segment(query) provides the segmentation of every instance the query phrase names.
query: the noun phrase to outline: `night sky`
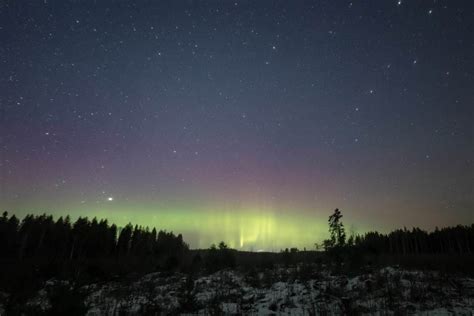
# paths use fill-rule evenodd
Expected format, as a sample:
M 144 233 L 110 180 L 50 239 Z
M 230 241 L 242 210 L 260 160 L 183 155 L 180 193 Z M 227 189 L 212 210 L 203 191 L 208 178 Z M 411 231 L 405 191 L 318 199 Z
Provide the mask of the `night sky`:
M 474 129 L 474 6 L 472 1 L 210 1 L 0 1 L 0 210 L 23 217 L 26 213 L 98 217 L 123 225 L 129 222 L 180 232 L 192 247 L 208 247 L 210 243 L 224 240 L 238 249 L 275 250 L 288 246 L 309 247 L 327 236 L 326 219 L 337 206 L 350 233 L 418 226 L 425 229 L 474 222 Z

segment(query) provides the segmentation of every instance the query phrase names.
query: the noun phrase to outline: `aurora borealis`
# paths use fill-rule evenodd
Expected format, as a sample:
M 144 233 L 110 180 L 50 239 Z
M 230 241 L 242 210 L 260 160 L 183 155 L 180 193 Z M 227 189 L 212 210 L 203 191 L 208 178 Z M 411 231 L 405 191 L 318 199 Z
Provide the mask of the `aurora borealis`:
M 327 236 L 326 218 L 336 207 L 342 210 L 347 231 L 386 230 L 417 226 L 425 229 L 474 222 L 473 144 L 474 68 L 474 12 L 471 1 L 115 1 L 24 1 L 4 1 L 0 6 L 0 209 L 22 217 L 27 213 L 100 217 L 124 226 L 127 222 L 180 232 L 192 247 L 206 247 L 223 239 L 237 249 L 277 251 L 285 247 L 309 248 Z

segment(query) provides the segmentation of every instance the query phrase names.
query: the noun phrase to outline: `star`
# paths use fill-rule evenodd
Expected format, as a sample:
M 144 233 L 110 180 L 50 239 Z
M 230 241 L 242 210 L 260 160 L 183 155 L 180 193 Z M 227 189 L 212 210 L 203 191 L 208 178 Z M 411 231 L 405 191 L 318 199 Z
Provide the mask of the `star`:
M 474 160 L 466 145 L 472 142 L 470 81 L 474 59 L 464 58 L 471 24 L 466 15 L 468 5 L 432 0 L 419 7 L 405 0 L 371 3 L 334 1 L 330 6 L 284 2 L 272 7 L 258 1 L 244 2 L 233 0 L 219 8 L 215 6 L 196 7 L 191 3 L 167 8 L 163 16 L 161 5 L 152 1 L 129 10 L 113 3 L 102 10 L 70 0 L 67 7 L 50 5 L 51 0 L 43 10 L 35 10 L 34 1 L 25 1 L 14 20 L 0 24 L 0 28 L 16 35 L 6 39 L 2 71 L 6 87 L 2 87 L 0 165 L 0 207 L 21 213 L 25 207 L 38 214 L 42 209 L 73 210 L 71 216 L 83 215 L 102 215 L 100 209 L 120 208 L 120 214 L 106 214 L 111 222 L 131 214 L 138 224 L 156 224 L 146 220 L 156 213 L 171 221 L 189 215 L 207 224 L 190 233 L 186 224 L 173 226 L 178 234 L 186 231 L 191 247 L 207 246 L 202 240 L 234 238 L 227 224 L 208 229 L 206 216 L 225 219 L 225 212 L 242 212 L 244 222 L 263 219 L 276 227 L 264 213 L 268 211 L 279 222 L 290 213 L 306 217 L 311 209 L 330 209 L 340 199 L 358 196 L 357 205 L 345 204 L 354 217 L 366 219 L 365 206 L 374 210 L 380 207 L 393 216 L 410 210 L 396 207 L 406 192 L 413 192 L 410 208 L 421 209 L 429 215 L 431 205 L 443 205 L 439 199 L 452 199 L 456 208 L 470 182 L 468 176 Z M 439 181 L 430 197 L 413 180 L 428 175 L 420 180 Z M 278 246 L 266 232 L 253 243 L 258 250 L 263 242 Z M 466 222 L 469 214 L 448 214 L 450 221 Z M 432 227 L 448 217 L 434 216 L 426 226 Z M 170 223 L 156 220 L 157 228 L 168 228 Z M 312 204 L 312 193 L 323 197 Z M 374 224 L 386 227 L 384 217 Z M 50 23 L 64 15 L 64 23 Z M 403 216 L 392 227 L 405 224 Z M 360 188 L 349 186 L 360 179 Z M 418 216 L 408 225 L 419 225 Z M 49 52 L 38 59 L 37 51 Z M 385 174 L 396 180 L 386 181 Z M 20 192 L 18 201 L 11 198 Z M 244 229 L 241 234 L 255 233 Z

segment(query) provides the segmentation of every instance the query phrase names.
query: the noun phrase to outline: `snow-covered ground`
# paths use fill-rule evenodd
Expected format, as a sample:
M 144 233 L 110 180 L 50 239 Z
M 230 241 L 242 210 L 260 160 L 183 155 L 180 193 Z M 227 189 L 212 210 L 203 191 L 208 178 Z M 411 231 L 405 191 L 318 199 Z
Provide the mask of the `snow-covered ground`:
M 406 271 L 391 267 L 351 277 L 336 275 L 306 267 L 278 268 L 244 274 L 236 271 L 222 271 L 206 276 L 191 278 L 183 274 L 167 274 L 157 273 L 149 274 L 133 282 L 111 282 L 103 284 L 92 284 L 79 289 L 86 295 L 85 302 L 88 315 L 132 315 L 155 314 L 197 314 L 201 315 L 218 314 L 284 315 L 422 315 L 474 315 L 474 279 L 447 276 L 434 272 Z M 51 306 L 48 300 L 48 288 L 53 286 L 59 281 L 51 281 L 27 304 L 45 311 Z

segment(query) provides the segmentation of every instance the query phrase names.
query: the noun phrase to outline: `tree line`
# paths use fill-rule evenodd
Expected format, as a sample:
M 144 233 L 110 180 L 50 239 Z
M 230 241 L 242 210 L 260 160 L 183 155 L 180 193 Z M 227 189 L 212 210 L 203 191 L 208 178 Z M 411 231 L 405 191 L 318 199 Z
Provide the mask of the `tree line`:
M 329 218 L 328 222 L 330 238 L 323 242 L 324 249 L 330 251 L 341 250 L 345 248 L 355 248 L 358 250 L 375 254 L 398 254 L 402 255 L 411 254 L 456 254 L 461 255 L 474 253 L 474 224 L 466 225 L 460 225 L 453 227 L 448 227 L 440 229 L 436 227 L 434 231 L 430 232 L 424 231 L 419 228 L 405 229 L 398 229 L 389 233 L 385 234 L 373 231 L 358 235 L 352 235 L 347 239 L 342 219 L 342 213 L 337 208 Z
M 459 225 L 454 227 L 438 228 L 431 232 L 429 232 L 416 228 L 409 230 L 405 228 L 393 231 L 387 234 L 383 234 L 376 232 L 369 232 L 361 236 L 356 236 L 354 240 L 354 245 L 363 249 L 376 253 L 405 254 L 472 254 L 474 250 L 474 224 L 469 225 Z
M 46 266 L 60 268 L 65 265 L 76 267 L 88 267 L 105 273 L 118 266 L 123 269 L 136 269 L 138 265 L 145 266 L 149 269 L 172 268 L 178 265 L 181 259 L 189 249 L 181 234 L 176 235 L 173 233 L 130 224 L 120 228 L 104 219 L 79 217 L 75 222 L 71 222 L 70 216 L 60 217 L 55 221 L 51 215 L 27 215 L 21 221 L 14 215 L 10 216 L 5 211 L 0 218 L 0 264 L 14 266 L 19 264 L 32 263 L 37 267 Z
M 89 268 L 109 272 L 118 267 L 124 272 L 147 270 L 177 269 L 190 257 L 189 247 L 184 241 L 182 235 L 130 224 L 120 228 L 104 219 L 81 217 L 72 223 L 69 216 L 60 217 L 55 221 L 51 215 L 27 215 L 21 221 L 14 215 L 10 216 L 5 211 L 0 218 L 0 264 L 14 266 L 21 263 L 33 263 L 38 266 L 60 267 L 68 264 L 75 267 Z M 330 238 L 322 242 L 322 247 L 330 254 L 350 252 L 378 254 L 474 254 L 474 224 L 443 228 L 429 232 L 416 228 L 410 229 L 399 229 L 386 234 L 375 231 L 347 237 L 342 220 L 342 213 L 337 208 L 328 220 Z M 208 252 L 203 253 L 206 266 L 235 266 L 236 262 L 232 251 L 223 242 L 217 247 L 211 247 Z
M 395 264 L 398 257 L 415 258 L 405 263 L 421 268 L 428 267 L 425 261 L 417 262 L 427 254 L 432 254 L 429 262 L 449 258 L 457 258 L 446 263 L 446 271 L 462 271 L 474 273 L 471 262 L 474 254 L 474 224 L 443 228 L 428 232 L 417 228 L 396 230 L 387 234 L 376 232 L 347 236 L 342 220 L 342 212 L 337 209 L 328 219 L 329 238 L 322 243 L 323 252 L 299 252 L 295 247 L 278 253 L 261 253 L 239 252 L 230 248 L 223 242 L 213 245 L 209 249 L 191 250 L 183 240 L 183 235 L 129 224 L 120 228 L 104 219 L 80 217 L 73 223 L 68 215 L 55 220 L 49 215 L 27 215 L 21 221 L 14 215 L 10 216 L 5 212 L 0 218 L 0 290 L 10 294 L 7 306 L 14 308 L 21 307 L 27 299 L 33 297 L 38 289 L 42 288 L 47 280 L 53 278 L 72 281 L 72 288 L 65 292 L 76 303 L 77 290 L 82 284 L 113 279 L 121 279 L 156 271 L 179 271 L 187 273 L 191 281 L 193 274 L 210 273 L 223 269 L 241 269 L 250 273 L 271 268 L 276 265 L 290 265 L 299 264 L 303 267 L 302 276 L 312 269 L 330 268 L 336 271 L 349 271 L 377 263 L 378 257 L 383 264 Z M 69 298 L 58 295 L 59 306 Z M 392 261 L 383 262 L 385 257 Z M 386 254 L 395 256 L 382 256 Z

